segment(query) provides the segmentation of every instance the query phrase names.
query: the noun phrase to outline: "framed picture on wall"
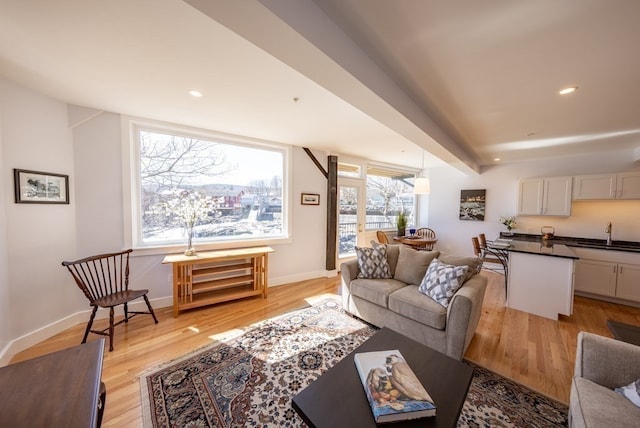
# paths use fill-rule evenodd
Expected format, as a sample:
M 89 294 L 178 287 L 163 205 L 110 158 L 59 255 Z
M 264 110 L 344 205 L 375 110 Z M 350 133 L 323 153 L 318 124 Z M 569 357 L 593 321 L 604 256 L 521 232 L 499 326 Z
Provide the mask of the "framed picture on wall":
M 69 177 L 66 175 L 19 169 L 14 169 L 15 203 L 22 203 L 47 204 L 69 204 Z
M 320 203 L 320 195 L 318 194 L 302 193 L 301 196 L 301 204 L 304 205 L 319 205 Z
M 475 190 L 461 190 L 460 200 L 459 219 L 461 220 L 484 221 L 485 215 L 486 189 L 479 189 Z

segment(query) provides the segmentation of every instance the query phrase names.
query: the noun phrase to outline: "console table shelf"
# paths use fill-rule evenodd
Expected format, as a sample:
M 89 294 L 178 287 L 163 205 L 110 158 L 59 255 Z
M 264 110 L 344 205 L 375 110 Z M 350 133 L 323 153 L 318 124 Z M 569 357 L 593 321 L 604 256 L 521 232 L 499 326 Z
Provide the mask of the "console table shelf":
M 162 264 L 172 264 L 173 274 L 173 299 L 174 317 L 178 316 L 180 311 L 237 299 L 259 295 L 265 298 L 267 293 L 268 254 L 274 251 L 271 247 L 264 246 L 238 249 L 201 252 L 193 256 L 177 255 L 169 255 L 164 258 Z

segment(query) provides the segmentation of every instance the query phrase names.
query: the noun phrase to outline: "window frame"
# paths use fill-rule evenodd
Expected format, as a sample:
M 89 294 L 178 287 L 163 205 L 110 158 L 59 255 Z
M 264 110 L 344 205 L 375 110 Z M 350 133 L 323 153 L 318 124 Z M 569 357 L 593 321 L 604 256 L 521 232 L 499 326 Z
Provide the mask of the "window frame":
M 277 237 L 262 237 L 250 239 L 243 237 L 238 238 L 212 241 L 196 241 L 196 248 L 201 251 L 228 248 L 237 248 L 262 245 L 272 245 L 291 242 L 292 220 L 292 206 L 291 202 L 292 188 L 292 159 L 291 146 L 257 139 L 163 122 L 132 117 L 123 117 L 121 123 L 122 138 L 123 184 L 123 210 L 125 245 L 136 250 L 138 255 L 159 254 L 184 251 L 185 243 L 174 243 L 148 244 L 142 243 L 142 219 L 140 211 L 140 186 L 139 131 L 144 131 L 164 133 L 192 138 L 198 138 L 231 145 L 260 149 L 272 150 L 281 152 L 283 156 L 282 197 L 282 234 Z
M 380 229 L 375 227 L 371 228 L 367 227 L 366 216 L 366 206 L 368 195 L 368 189 L 367 182 L 369 175 L 369 170 L 371 169 L 384 170 L 390 172 L 395 172 L 399 173 L 412 174 L 414 182 L 417 177 L 418 177 L 419 171 L 415 169 L 396 165 L 377 162 L 366 162 L 364 166 L 362 179 L 364 184 L 365 212 L 364 232 L 370 232 L 378 230 L 391 231 L 398 229 L 394 226 Z M 413 207 L 411 219 L 415 225 L 419 216 L 419 202 L 417 195 L 413 194 Z M 377 174 L 371 174 L 375 176 Z

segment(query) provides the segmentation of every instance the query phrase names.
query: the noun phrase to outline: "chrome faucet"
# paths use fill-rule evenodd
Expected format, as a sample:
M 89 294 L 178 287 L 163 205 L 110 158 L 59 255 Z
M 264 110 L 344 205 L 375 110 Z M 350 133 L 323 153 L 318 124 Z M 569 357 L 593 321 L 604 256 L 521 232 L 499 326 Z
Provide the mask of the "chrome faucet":
M 607 234 L 607 240 L 606 245 L 611 247 L 612 243 L 611 233 L 612 229 L 612 223 L 608 221 L 605 231 Z

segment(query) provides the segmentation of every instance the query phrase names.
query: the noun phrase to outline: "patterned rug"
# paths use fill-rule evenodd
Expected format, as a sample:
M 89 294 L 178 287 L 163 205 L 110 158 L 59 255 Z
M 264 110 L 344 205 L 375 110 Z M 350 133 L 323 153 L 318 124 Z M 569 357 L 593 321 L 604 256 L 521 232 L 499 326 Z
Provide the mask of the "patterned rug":
M 258 323 L 238 333 L 146 373 L 140 379 L 145 427 L 305 427 L 291 405 L 291 398 L 376 332 L 375 329 L 343 313 L 338 300 L 327 299 L 309 307 Z M 474 377 L 458 423 L 458 427 L 567 427 L 567 407 L 483 368 L 471 364 L 474 368 Z

